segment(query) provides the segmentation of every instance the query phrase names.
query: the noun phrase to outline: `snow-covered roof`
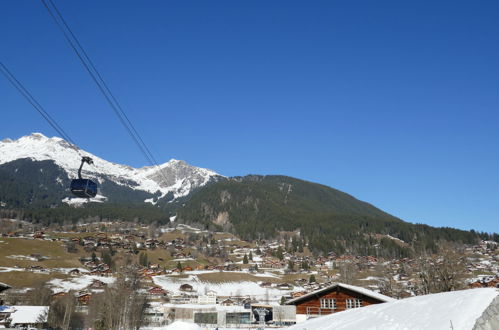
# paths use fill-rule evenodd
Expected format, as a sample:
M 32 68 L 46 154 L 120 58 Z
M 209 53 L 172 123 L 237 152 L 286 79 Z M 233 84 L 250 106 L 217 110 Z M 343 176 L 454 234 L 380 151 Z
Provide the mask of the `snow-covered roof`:
M 370 290 L 357 286 L 340 283 L 336 283 L 329 286 L 309 293 L 291 300 L 287 301 L 286 304 L 293 304 L 299 301 L 305 300 L 318 294 L 329 291 L 337 287 L 341 287 L 361 294 L 369 297 L 377 299 L 384 302 L 394 301 L 397 299 L 392 298 Z
M 321 317 L 298 324 L 288 329 L 300 330 L 307 329 L 326 330 L 330 329 L 339 330 L 351 330 L 355 329 L 372 330 L 427 329 L 438 330 L 442 329 L 467 330 L 473 329 L 477 321 L 498 296 L 499 292 L 493 288 L 480 288 L 420 296 L 354 309 Z
M 15 311 L 9 316 L 12 320 L 11 325 L 21 324 L 30 324 L 43 323 L 47 322 L 48 313 L 49 307 L 47 306 L 11 306 Z

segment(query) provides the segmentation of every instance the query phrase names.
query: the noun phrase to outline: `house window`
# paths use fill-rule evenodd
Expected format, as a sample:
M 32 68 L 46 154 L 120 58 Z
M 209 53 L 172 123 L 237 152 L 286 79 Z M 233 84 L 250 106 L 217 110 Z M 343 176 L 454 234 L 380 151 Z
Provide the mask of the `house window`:
M 360 299 L 347 299 L 346 302 L 346 308 L 349 309 L 362 307 L 362 300 Z
M 332 298 L 323 298 L 325 299 L 320 299 L 320 302 L 321 308 L 328 309 L 336 309 L 336 299 Z

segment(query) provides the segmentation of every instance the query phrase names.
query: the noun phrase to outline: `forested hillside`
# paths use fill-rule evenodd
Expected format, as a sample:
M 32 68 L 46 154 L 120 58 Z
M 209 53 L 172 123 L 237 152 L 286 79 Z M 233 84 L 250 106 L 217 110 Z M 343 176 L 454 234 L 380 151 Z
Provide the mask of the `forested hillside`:
M 189 223 L 196 223 L 209 228 L 231 230 L 245 239 L 253 239 L 274 237 L 281 231 L 300 231 L 302 239 L 307 242 L 312 249 L 318 251 L 333 251 L 339 253 L 347 252 L 374 255 L 407 256 L 415 251 L 435 251 L 438 240 L 446 240 L 464 243 L 474 243 L 478 238 L 476 233 L 449 228 L 436 228 L 425 225 L 407 223 L 345 193 L 326 186 L 283 176 L 248 176 L 241 178 L 236 178 L 210 185 L 196 192 L 178 212 L 178 220 Z

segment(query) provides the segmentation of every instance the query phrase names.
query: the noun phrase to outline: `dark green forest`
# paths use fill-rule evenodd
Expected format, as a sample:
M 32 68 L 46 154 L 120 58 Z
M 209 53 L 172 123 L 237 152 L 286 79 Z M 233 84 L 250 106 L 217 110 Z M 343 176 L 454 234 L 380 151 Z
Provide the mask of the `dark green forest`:
M 476 232 L 447 228 L 437 228 L 426 225 L 407 223 L 367 203 L 358 200 L 352 196 L 327 186 L 283 176 L 257 176 L 253 175 L 229 180 L 210 185 L 194 194 L 178 212 L 179 221 L 200 225 L 210 229 L 229 230 L 248 240 L 275 237 L 279 232 L 300 230 L 300 234 L 314 251 L 371 255 L 380 255 L 394 257 L 404 257 L 416 252 L 436 252 L 438 241 L 449 241 L 470 244 L 476 243 L 480 236 Z M 375 234 L 389 235 L 408 243 L 399 245 L 396 240 L 385 238 L 374 238 Z

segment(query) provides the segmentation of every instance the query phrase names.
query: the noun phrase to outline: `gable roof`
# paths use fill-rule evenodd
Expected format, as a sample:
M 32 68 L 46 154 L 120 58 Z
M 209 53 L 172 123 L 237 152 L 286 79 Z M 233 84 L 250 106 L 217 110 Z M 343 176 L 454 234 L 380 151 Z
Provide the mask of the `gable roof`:
M 335 283 L 326 287 L 306 294 L 296 298 L 290 300 L 285 303 L 286 305 L 290 305 L 304 300 L 308 300 L 310 298 L 320 294 L 334 289 L 338 287 L 353 291 L 358 293 L 384 302 L 394 301 L 397 299 L 392 298 L 370 290 L 360 287 L 342 283 Z
M 376 304 L 356 309 L 315 318 L 288 328 L 290 330 L 314 329 L 331 330 L 381 329 L 386 330 L 411 329 L 421 329 L 446 330 L 451 328 L 463 330 L 473 330 L 480 323 L 480 329 L 495 329 L 497 312 L 499 305 L 499 291 L 493 288 L 479 288 L 426 295 L 413 297 L 380 304 Z

